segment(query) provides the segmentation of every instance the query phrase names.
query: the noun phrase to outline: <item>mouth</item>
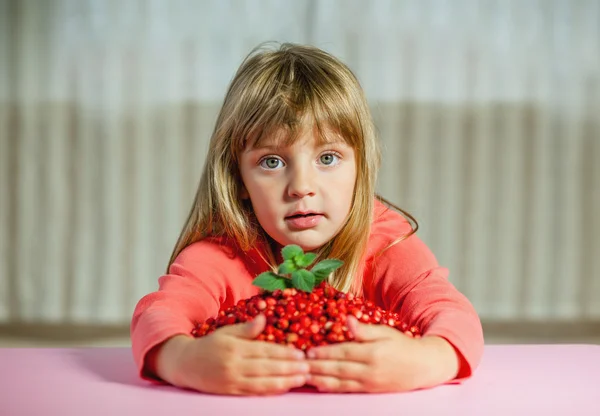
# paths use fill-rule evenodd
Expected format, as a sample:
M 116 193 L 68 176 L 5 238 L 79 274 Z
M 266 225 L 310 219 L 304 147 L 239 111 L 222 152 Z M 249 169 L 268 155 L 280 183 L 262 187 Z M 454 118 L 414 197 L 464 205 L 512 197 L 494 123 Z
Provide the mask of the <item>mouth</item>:
M 315 212 L 296 212 L 292 214 L 285 217 L 285 219 L 308 218 L 318 216 L 322 215 L 322 214 Z
M 324 216 L 323 214 L 315 212 L 295 212 L 290 215 L 285 217 L 285 220 L 289 226 L 293 229 L 298 230 L 303 230 L 310 229 L 316 227 L 320 223 Z

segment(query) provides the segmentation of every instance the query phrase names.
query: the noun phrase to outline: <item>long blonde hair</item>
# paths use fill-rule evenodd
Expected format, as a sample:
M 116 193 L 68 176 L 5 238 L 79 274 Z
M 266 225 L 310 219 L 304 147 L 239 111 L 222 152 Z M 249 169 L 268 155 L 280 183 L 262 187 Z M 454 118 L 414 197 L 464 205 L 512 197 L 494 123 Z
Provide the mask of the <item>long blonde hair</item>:
M 330 277 L 330 283 L 342 291 L 362 292 L 361 265 L 368 241 L 373 214 L 373 202 L 375 197 L 404 213 L 416 224 L 414 217 L 374 193 L 381 160 L 380 150 L 369 108 L 358 80 L 347 66 L 331 55 L 315 47 L 285 43 L 277 49 L 268 49 L 265 44 L 254 49 L 244 60 L 229 86 L 212 135 L 204 168 L 191 210 L 169 260 L 169 267 L 185 247 L 208 236 L 225 236 L 235 241 L 243 252 L 255 247 L 258 238 L 268 242 L 270 238 L 258 224 L 248 203 L 243 201 L 240 195 L 243 186 L 237 164 L 239 155 L 248 143 L 258 145 L 261 139 L 282 128 L 289 132 L 288 141 L 293 141 L 306 119 L 310 119 L 316 126 L 322 139 L 327 140 L 324 128 L 334 130 L 356 151 L 357 175 L 352 206 L 344 226 L 334 238 L 318 250 L 318 258 L 332 257 L 342 260 L 345 264 Z M 277 266 L 273 252 L 268 247 L 265 259 L 275 271 Z M 393 244 L 407 237 L 401 236 Z

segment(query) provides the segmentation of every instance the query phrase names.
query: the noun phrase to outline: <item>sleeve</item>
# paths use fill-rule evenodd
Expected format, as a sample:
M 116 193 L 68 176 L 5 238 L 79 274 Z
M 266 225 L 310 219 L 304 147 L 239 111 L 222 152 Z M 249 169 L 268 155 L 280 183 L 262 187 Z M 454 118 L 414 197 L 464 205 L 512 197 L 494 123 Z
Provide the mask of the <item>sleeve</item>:
M 443 337 L 455 348 L 460 360 L 458 376 L 450 382 L 458 382 L 470 377 L 479 364 L 483 353 L 484 343 L 482 326 L 478 314 L 468 299 L 454 287 L 448 279 L 448 270 L 439 266 L 436 259 L 429 249 L 417 236 L 414 235 L 384 251 L 377 262 L 377 272 L 378 280 L 376 289 L 385 308 L 399 313 L 403 319 L 420 328 L 423 335 L 433 335 Z
M 136 305 L 131 322 L 130 331 L 133 356 L 141 378 L 148 380 L 157 380 L 145 371 L 145 360 L 148 353 L 152 348 L 172 337 L 179 334 L 189 335 L 195 324 L 216 315 L 228 296 L 232 282 L 227 281 L 240 275 L 242 270 L 236 270 L 236 262 L 223 246 L 207 239 L 190 245 L 183 250 L 170 267 L 168 273 L 160 277 L 158 290 L 143 297 Z

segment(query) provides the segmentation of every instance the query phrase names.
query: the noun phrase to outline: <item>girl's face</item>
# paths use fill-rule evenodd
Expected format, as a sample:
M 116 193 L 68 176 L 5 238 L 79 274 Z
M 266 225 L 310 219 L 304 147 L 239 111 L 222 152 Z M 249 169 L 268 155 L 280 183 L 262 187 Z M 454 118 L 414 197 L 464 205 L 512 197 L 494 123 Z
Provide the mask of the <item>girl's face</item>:
M 306 251 L 313 251 L 321 247 L 336 235 L 344 223 L 350 211 L 356 179 L 355 151 L 341 139 L 333 143 L 319 144 L 317 128 L 305 128 L 293 145 L 280 145 L 276 137 L 267 138 L 259 147 L 247 146 L 240 155 L 240 171 L 245 189 L 242 196 L 250 198 L 254 212 L 262 228 L 280 245 L 297 244 Z

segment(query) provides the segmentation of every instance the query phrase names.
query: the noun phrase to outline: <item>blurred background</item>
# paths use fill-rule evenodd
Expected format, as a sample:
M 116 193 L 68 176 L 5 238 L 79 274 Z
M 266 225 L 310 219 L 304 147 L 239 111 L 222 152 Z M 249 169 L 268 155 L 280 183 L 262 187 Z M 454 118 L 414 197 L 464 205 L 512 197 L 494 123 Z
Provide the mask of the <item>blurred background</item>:
M 378 191 L 413 214 L 420 223 L 419 235 L 451 271 L 450 280 L 471 299 L 481 316 L 488 343 L 600 342 L 600 0 L 482 0 L 424 1 L 296 0 L 199 1 L 171 0 L 0 0 L 0 346 L 75 345 L 129 345 L 129 322 L 135 304 L 145 294 L 156 289 L 194 195 L 214 122 L 228 84 L 245 55 L 263 41 L 310 43 L 337 55 L 357 73 L 369 99 L 385 152 Z

